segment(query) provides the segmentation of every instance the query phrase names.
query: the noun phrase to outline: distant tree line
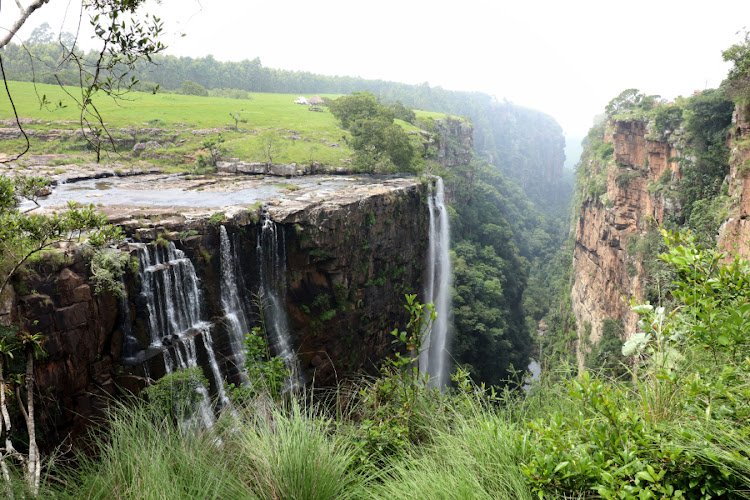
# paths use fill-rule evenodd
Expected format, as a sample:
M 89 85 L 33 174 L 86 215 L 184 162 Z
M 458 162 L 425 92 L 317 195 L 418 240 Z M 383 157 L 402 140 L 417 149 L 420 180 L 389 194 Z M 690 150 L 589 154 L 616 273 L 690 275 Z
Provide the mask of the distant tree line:
M 234 62 L 220 62 L 210 55 L 202 58 L 195 58 L 156 54 L 152 58 L 154 65 L 145 61 L 137 63 L 133 75 L 139 80 L 136 89 L 146 91 L 160 90 L 178 92 L 187 81 L 197 84 L 213 95 L 213 89 L 221 89 L 225 96 L 230 91 L 287 93 L 346 94 L 359 91 L 369 91 L 386 103 L 402 103 L 404 107 L 468 117 L 474 125 L 474 150 L 505 174 L 517 181 L 532 198 L 541 203 L 558 202 L 562 195 L 556 186 L 562 167 L 564 141 L 561 128 L 552 117 L 537 111 L 520 107 L 506 101 L 500 101 L 485 93 L 447 90 L 424 83 L 415 85 L 345 76 L 328 76 L 306 72 L 282 70 L 264 67 L 259 58 Z M 1 51 L 9 78 L 13 80 L 57 83 L 55 75 L 68 85 L 79 83 L 75 69 L 59 65 L 62 60 L 63 52 L 59 43 L 46 43 L 54 36 L 46 31 L 28 41 L 26 47 L 10 44 Z M 197 90 L 191 83 L 188 89 Z

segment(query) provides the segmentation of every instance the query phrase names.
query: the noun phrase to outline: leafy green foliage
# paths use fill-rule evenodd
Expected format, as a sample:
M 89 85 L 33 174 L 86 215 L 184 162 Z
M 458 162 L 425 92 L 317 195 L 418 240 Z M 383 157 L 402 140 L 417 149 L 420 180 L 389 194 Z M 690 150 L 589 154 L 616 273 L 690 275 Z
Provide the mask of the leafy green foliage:
M 396 102 L 390 105 L 389 107 L 393 113 L 394 119 L 399 119 L 411 124 L 415 124 L 416 120 L 416 114 L 413 109 L 405 107 L 400 101 L 396 101 Z
M 597 371 L 606 377 L 617 378 L 625 377 L 628 373 L 626 362 L 626 358 L 622 355 L 622 342 L 621 337 L 623 330 L 622 322 L 615 321 L 610 319 L 605 319 L 602 328 L 602 338 L 592 348 L 590 353 L 586 356 L 585 365 L 586 369 L 590 371 Z
M 273 399 L 280 399 L 285 387 L 285 380 L 289 375 L 289 371 L 281 357 L 271 355 L 267 337 L 264 328 L 255 326 L 246 336 L 244 342 L 246 356 L 244 366 L 244 370 L 248 378 L 248 383 L 240 386 L 230 385 L 229 388 L 233 399 L 239 402 L 247 402 L 265 393 Z
M 418 303 L 414 294 L 407 294 L 405 307 L 409 312 L 410 317 L 405 331 L 394 330 L 390 333 L 394 338 L 393 343 L 402 349 L 406 349 L 408 356 L 404 356 L 398 350 L 394 359 L 388 359 L 381 369 L 381 377 L 373 384 L 360 390 L 360 395 L 363 399 L 364 415 L 357 434 L 357 457 L 362 464 L 381 465 L 387 460 L 404 455 L 410 443 L 420 442 L 426 439 L 426 407 L 433 404 L 439 393 L 437 389 L 428 387 L 428 378 L 419 372 L 418 361 L 423 343 L 436 316 L 433 305 Z
M 345 129 L 349 129 L 354 125 L 357 120 L 371 120 L 392 123 L 395 115 L 392 109 L 380 103 L 376 97 L 370 92 L 355 92 L 351 95 L 327 101 L 327 105 L 332 114 L 341 122 L 341 126 Z
M 393 122 L 395 114 L 393 109 L 379 103 L 376 97 L 368 92 L 356 92 L 351 95 L 329 101 L 328 106 L 331 112 L 351 134 L 347 141 L 357 153 L 357 163 L 362 170 L 371 170 L 375 168 L 381 171 L 391 171 L 395 169 L 409 172 L 414 155 L 414 151 L 407 135 L 403 128 Z M 406 111 L 396 108 L 403 116 Z M 413 121 L 413 117 L 405 116 Z
M 153 385 L 144 389 L 144 394 L 148 399 L 152 408 L 160 414 L 171 418 L 175 422 L 181 422 L 193 416 L 202 402 L 203 397 L 199 390 L 208 386 L 208 382 L 199 366 L 179 370 L 171 374 L 166 375 L 160 379 Z
M 526 457 L 521 467 L 536 491 L 572 495 L 598 494 L 604 498 L 739 498 L 750 484 L 750 458 L 747 454 L 749 434 L 744 423 L 748 415 L 750 360 L 747 356 L 746 335 L 749 310 L 747 289 L 748 264 L 738 259 L 728 264 L 721 264 L 721 253 L 696 246 L 693 238 L 677 233 L 663 231 L 670 250 L 661 257 L 677 270 L 678 280 L 673 294 L 678 305 L 671 311 L 646 304 L 634 305 L 633 310 L 641 315 L 640 330 L 625 343 L 621 352 L 634 360 L 633 384 L 605 382 L 585 372 L 577 379 L 567 383 L 569 394 L 577 403 L 572 411 L 554 412 L 529 424 L 529 431 L 519 442 L 519 451 Z
M 591 128 L 583 144 L 584 148 L 576 174 L 576 180 L 578 195 L 581 200 L 599 201 L 606 192 L 606 181 L 608 168 L 614 164 L 614 144 L 604 141 L 607 122 L 603 121 Z
M 196 173 L 203 173 L 215 171 L 217 163 L 221 157 L 226 151 L 223 146 L 225 139 L 221 133 L 219 133 L 214 136 L 207 137 L 202 144 L 204 151 L 200 152 L 196 155 L 196 167 L 194 171 Z
M 681 126 L 683 117 L 684 110 L 682 106 L 678 105 L 661 105 L 655 107 L 651 114 L 653 122 L 653 131 L 656 135 L 658 139 L 663 140 L 667 138 Z
M 0 291 L 2 291 L 30 257 L 61 241 L 68 241 L 80 238 L 85 230 L 89 230 L 88 241 L 92 247 L 100 247 L 120 239 L 122 235 L 121 229 L 106 225 L 106 216 L 94 209 L 93 205 L 83 208 L 70 201 L 66 211 L 49 215 L 28 214 L 19 210 L 16 205 L 20 197 L 32 200 L 38 195 L 39 186 L 46 185 L 45 181 L 21 176 L 12 177 L 0 176 L 0 238 L 4 243 L 0 256 Z
M 529 455 L 529 461 L 521 466 L 536 491 L 563 492 L 570 494 L 597 494 L 605 498 L 709 498 L 723 494 L 742 483 L 732 478 L 729 470 L 717 469 L 710 464 L 702 462 L 690 451 L 671 443 L 667 425 L 650 424 L 628 399 L 624 387 L 608 385 L 584 372 L 580 379 L 570 383 L 570 396 L 581 402 L 581 414 L 571 419 L 560 413 L 553 414 L 548 421 L 536 420 L 528 424 L 532 433 L 525 436 L 534 443 L 523 442 L 524 449 Z
M 733 45 L 721 53 L 724 61 L 734 63 L 728 74 L 729 92 L 731 97 L 745 104 L 750 101 L 750 32 L 745 31 L 743 40 Z
M 661 255 L 664 260 L 675 268 L 679 277 L 676 289 L 672 291 L 672 295 L 683 304 L 678 318 L 689 328 L 690 334 L 689 341 L 709 350 L 715 355 L 720 350 L 727 350 L 735 360 L 739 357 L 750 354 L 750 348 L 747 341 L 747 332 L 750 327 L 750 263 L 736 256 L 727 266 L 720 263 L 727 255 L 712 249 L 705 249 L 695 243 L 695 238 L 689 235 L 664 231 L 664 237 L 670 248 L 669 252 Z
M 116 298 L 121 299 L 125 297 L 126 293 L 124 283 L 121 278 L 126 269 L 134 270 L 133 267 L 138 267 L 138 260 L 130 257 L 127 253 L 112 249 L 108 249 L 104 251 L 96 252 L 92 255 L 90 267 L 92 273 L 90 278 L 94 285 L 95 293 L 101 293 L 106 290 L 111 292 Z
M 470 201 L 453 205 L 456 213 L 451 213 L 451 222 L 453 243 L 452 260 L 454 266 L 453 285 L 453 310 L 455 329 L 452 354 L 458 362 L 466 367 L 474 379 L 491 384 L 499 384 L 504 380 L 511 365 L 521 367 L 527 365 L 531 342 L 520 306 L 529 268 L 528 260 L 520 255 L 515 234 L 507 220 L 515 215 L 509 209 L 517 192 L 504 193 L 499 190 L 504 188 L 498 175 L 485 170 L 480 172 L 484 180 L 476 180 Z M 494 181 L 499 188 L 493 187 L 488 181 Z M 530 237 L 524 241 L 537 242 Z
M 627 89 L 611 100 L 605 108 L 606 115 L 611 118 L 623 119 L 627 117 L 638 118 L 642 116 L 643 112 L 652 108 L 655 104 L 659 96 L 640 93 L 638 89 Z
M 734 104 L 727 99 L 722 90 L 708 90 L 691 98 L 686 104 L 687 114 L 686 128 L 689 135 L 689 142 L 693 155 L 681 159 L 682 177 L 679 188 L 682 213 L 686 220 L 690 220 L 694 205 L 698 200 L 715 197 L 720 191 L 722 182 L 728 171 L 729 150 L 725 144 L 727 127 L 730 125 Z

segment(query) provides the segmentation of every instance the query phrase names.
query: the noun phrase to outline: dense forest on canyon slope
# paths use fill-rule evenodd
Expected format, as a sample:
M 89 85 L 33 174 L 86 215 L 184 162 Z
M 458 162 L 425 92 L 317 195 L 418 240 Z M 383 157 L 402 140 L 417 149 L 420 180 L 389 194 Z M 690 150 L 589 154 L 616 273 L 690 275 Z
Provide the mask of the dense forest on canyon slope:
M 750 362 L 747 337 L 750 320 L 749 266 L 719 232 L 729 219 L 744 220 L 743 194 L 748 175 L 748 39 L 725 53 L 736 65 L 724 87 L 670 103 L 630 88 L 613 99 L 585 141 L 574 190 L 563 168 L 561 128 L 549 116 L 477 93 L 266 69 L 257 60 L 238 63 L 155 55 L 156 67 L 136 67 L 140 88 L 182 93 L 173 103 L 207 102 L 235 111 L 263 101 L 263 93 L 323 94 L 329 109 L 292 124 L 262 124 L 270 132 L 264 146 L 315 119 L 326 142 L 340 138 L 354 172 L 436 174 L 444 177 L 451 227 L 453 341 L 449 351 L 455 363 L 452 385 L 443 393 L 425 383 L 408 351 L 418 351 L 426 310 L 408 301 L 409 321 L 393 336 L 398 356 L 383 361 L 378 378 L 354 378 L 337 387 L 283 391 L 286 368 L 269 350 L 262 324 L 247 338 L 245 368 L 252 384 L 228 388 L 234 411 L 224 411 L 209 429 L 196 424 L 197 388 L 208 385 L 200 371 L 189 369 L 164 376 L 140 396 L 113 403 L 104 426 L 83 441 L 88 452 L 39 462 L 22 406 L 33 390 L 34 349 L 44 347 L 43 337 L 9 327 L 3 330 L 3 376 L 18 388 L 3 430 L 19 451 L 6 444 L 2 460 L 5 492 L 19 497 L 88 498 L 508 498 L 599 496 L 605 498 L 738 498 L 750 496 L 750 463 L 747 422 L 750 395 Z M 222 130 L 171 148 L 162 145 L 151 158 L 130 156 L 129 146 L 114 157 L 109 145 L 73 138 L 66 150 L 78 165 L 115 158 L 119 169 L 130 169 L 144 161 L 162 169 L 193 148 L 203 150 L 171 171 L 209 177 L 219 160 L 242 153 L 243 129 L 253 129 L 253 114 L 223 116 L 200 127 Z M 17 210 L 18 197 L 36 197 L 39 185 L 3 175 L 3 269 L 20 295 L 25 271 L 10 264 L 41 238 L 60 238 L 70 228 L 106 227 L 98 214 L 71 208 L 54 228 Z M 613 273 L 602 253 L 596 269 L 582 267 L 587 227 L 604 228 L 594 239 L 618 237 L 615 264 L 624 266 L 617 294 L 633 302 L 600 311 L 596 323 L 570 289 L 589 278 L 589 296 L 597 296 L 596 273 Z M 76 82 L 65 66 L 56 78 L 46 69 L 60 59 L 60 45 L 38 42 L 28 47 L 39 63 L 30 75 L 26 51 L 11 43 L 1 53 L 9 79 Z M 544 367 L 541 378 L 523 391 L 523 372 L 532 354 Z M 441 120 L 460 132 L 462 122 L 473 126 L 472 150 L 462 155 L 461 136 L 435 124 Z M 651 211 L 631 222 L 617 210 L 631 207 L 647 199 Z M 31 137 L 32 154 L 58 152 L 57 144 Z M 442 134 L 443 150 L 459 153 L 442 159 L 428 134 Z M 38 492 L 28 474 L 35 460 L 44 473 Z M 93 238 L 95 248 L 123 236 L 115 231 Z M 153 125 L 177 130 L 166 114 Z M 646 153 L 627 149 L 629 133 Z M 24 171 L 35 167 L 22 158 L 12 168 Z M 64 126 L 39 123 L 38 130 Z M 5 143 L 22 147 L 20 137 Z

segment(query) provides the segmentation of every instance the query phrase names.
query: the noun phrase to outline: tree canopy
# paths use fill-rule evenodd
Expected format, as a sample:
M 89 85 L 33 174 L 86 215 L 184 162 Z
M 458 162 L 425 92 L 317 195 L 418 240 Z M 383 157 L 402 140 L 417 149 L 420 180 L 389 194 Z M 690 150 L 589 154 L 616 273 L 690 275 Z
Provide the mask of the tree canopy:
M 743 40 L 733 45 L 721 53 L 725 62 L 732 62 L 733 66 L 730 70 L 727 78 L 730 94 L 734 98 L 736 98 L 744 102 L 750 100 L 750 32 L 745 31 Z
M 351 95 L 328 101 L 328 106 L 332 114 L 340 121 L 343 128 L 347 129 L 352 133 L 348 141 L 357 154 L 359 162 L 364 165 L 384 165 L 380 170 L 395 170 L 387 165 L 392 164 L 398 171 L 409 171 L 415 154 L 406 132 L 398 124 L 394 123 L 395 113 L 393 109 L 380 103 L 374 95 L 368 92 L 356 92 Z

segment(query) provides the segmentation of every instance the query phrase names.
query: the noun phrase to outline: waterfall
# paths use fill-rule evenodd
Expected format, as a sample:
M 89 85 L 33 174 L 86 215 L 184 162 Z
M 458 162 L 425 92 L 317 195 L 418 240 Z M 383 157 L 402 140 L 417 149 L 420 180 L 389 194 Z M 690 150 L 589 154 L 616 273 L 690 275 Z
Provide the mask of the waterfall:
M 239 262 L 232 250 L 231 245 L 226 228 L 222 225 L 220 229 L 221 289 L 220 298 L 230 340 L 230 346 L 240 372 L 244 374 L 244 365 L 245 357 L 243 341 L 249 331 L 241 300 L 241 291 L 236 280 L 242 278 Z
M 187 337 L 183 342 L 175 344 L 175 355 L 177 359 L 177 364 L 169 353 L 169 349 L 163 350 L 165 373 L 168 375 L 174 372 L 176 368 L 184 369 L 189 368 L 198 367 L 197 352 L 195 342 L 195 336 Z M 210 428 L 216 422 L 211 407 L 210 398 L 207 388 L 202 384 L 197 384 L 196 391 L 200 397 L 200 401 L 197 408 L 192 408 L 190 414 L 183 423 L 187 429 L 200 424 L 205 428 Z
M 171 241 L 165 248 L 159 245 L 147 246 L 139 246 L 140 274 L 142 287 L 141 293 L 145 300 L 149 316 L 149 328 L 152 346 L 161 346 L 164 339 L 175 339 L 191 328 L 200 328 L 205 325 L 201 320 L 200 297 L 198 287 L 198 280 L 192 263 L 181 250 L 177 249 Z
M 210 323 L 203 321 L 200 305 L 202 299 L 198 286 L 198 280 L 193 263 L 170 241 L 166 247 L 158 246 L 138 245 L 138 252 L 140 267 L 141 294 L 147 308 L 150 339 L 150 347 L 162 348 L 166 373 L 171 373 L 177 368 L 198 367 L 195 337 L 198 331 L 202 335 L 217 390 L 219 402 L 222 406 L 228 402 L 209 331 L 211 327 Z M 204 423 L 208 422 L 206 415 L 207 407 L 210 414 L 210 402 L 207 389 L 202 387 L 197 390 L 201 394 L 203 402 L 200 410 Z M 174 345 L 174 359 L 166 346 Z
M 285 308 L 282 299 L 286 291 L 286 243 L 283 229 L 272 221 L 268 212 L 264 209 L 261 232 L 259 233 L 256 247 L 259 265 L 260 287 L 264 305 L 265 324 L 269 337 L 273 343 L 276 355 L 281 357 L 291 373 L 287 380 L 287 388 L 294 388 L 305 383 L 303 378 L 296 355 L 291 346 L 291 336 Z
M 450 245 L 450 232 L 448 215 L 445 205 L 443 179 L 437 176 L 435 183 L 435 188 L 430 190 L 428 198 L 429 220 L 429 237 L 426 267 L 425 302 L 434 304 L 437 315 L 431 329 L 427 331 L 419 358 L 420 371 L 429 375 L 431 385 L 441 388 L 445 387 L 448 381 L 449 360 L 447 350 L 449 341 L 451 280 Z
M 217 362 L 213 344 L 213 340 L 210 332 L 210 328 L 205 328 L 202 332 L 202 338 L 209 361 L 209 365 L 215 381 L 217 389 L 219 407 L 222 408 L 228 405 L 230 401 L 224 388 L 223 379 Z

